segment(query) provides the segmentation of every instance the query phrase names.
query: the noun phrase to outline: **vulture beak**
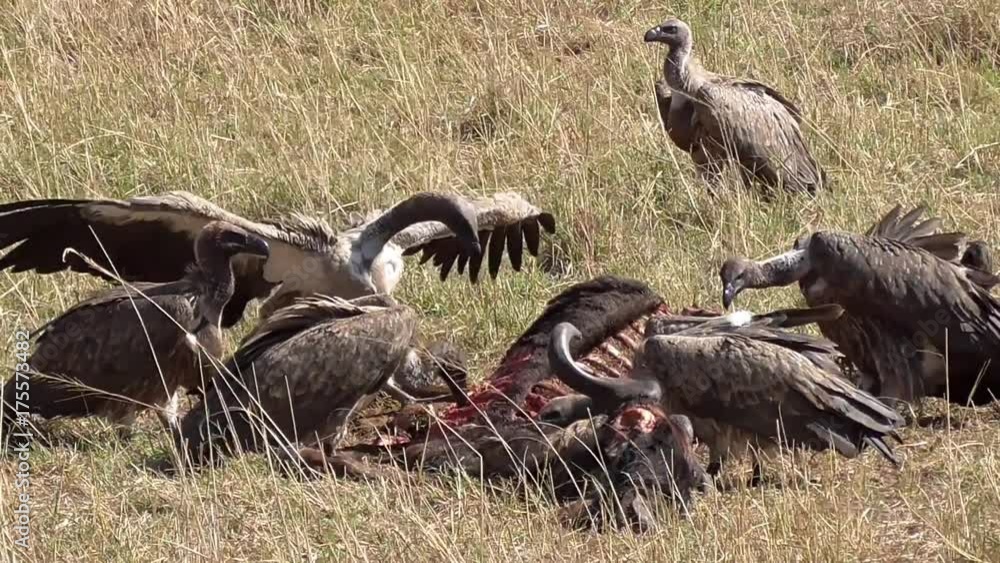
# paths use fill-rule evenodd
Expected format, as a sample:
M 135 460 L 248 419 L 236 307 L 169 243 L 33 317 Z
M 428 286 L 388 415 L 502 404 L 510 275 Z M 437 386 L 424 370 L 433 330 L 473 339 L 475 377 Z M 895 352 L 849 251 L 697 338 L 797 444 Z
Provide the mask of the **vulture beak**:
M 743 287 L 742 283 L 734 280 L 725 284 L 723 291 L 723 306 L 726 311 L 730 310 L 733 302 L 738 294 L 742 291 Z
M 645 33 L 644 38 L 644 42 L 648 43 L 653 42 L 658 42 L 662 39 L 660 26 L 657 26 L 650 29 Z
M 263 238 L 252 235 L 248 235 L 245 246 L 244 252 L 247 254 L 258 256 L 266 258 L 269 256 L 270 250 L 268 243 Z
M 202 316 L 200 321 L 196 327 L 191 331 L 191 334 L 196 335 L 202 330 L 208 326 L 209 322 L 206 317 Z

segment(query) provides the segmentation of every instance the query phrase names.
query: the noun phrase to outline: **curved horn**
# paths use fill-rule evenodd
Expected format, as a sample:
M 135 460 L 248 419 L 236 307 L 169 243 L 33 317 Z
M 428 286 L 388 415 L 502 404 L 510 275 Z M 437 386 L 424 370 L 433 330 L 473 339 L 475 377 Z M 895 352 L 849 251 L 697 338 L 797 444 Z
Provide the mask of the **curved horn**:
M 465 199 L 455 195 L 432 192 L 427 192 L 414 195 L 393 207 L 364 228 L 357 243 L 360 247 L 363 264 L 367 269 L 381 252 L 385 244 L 399 232 L 414 224 L 427 221 L 437 221 L 443 223 L 453 232 L 467 251 L 476 254 L 481 253 L 478 235 L 477 213 L 475 207 Z
M 557 377 L 576 391 L 588 395 L 593 399 L 595 412 L 609 412 L 625 402 L 636 400 L 650 400 L 659 401 L 661 397 L 661 389 L 658 381 L 652 380 L 624 378 L 598 378 L 584 371 L 572 358 L 569 348 L 570 341 L 580 336 L 579 330 L 570 323 L 563 322 L 556 325 L 551 334 L 548 351 L 550 366 Z

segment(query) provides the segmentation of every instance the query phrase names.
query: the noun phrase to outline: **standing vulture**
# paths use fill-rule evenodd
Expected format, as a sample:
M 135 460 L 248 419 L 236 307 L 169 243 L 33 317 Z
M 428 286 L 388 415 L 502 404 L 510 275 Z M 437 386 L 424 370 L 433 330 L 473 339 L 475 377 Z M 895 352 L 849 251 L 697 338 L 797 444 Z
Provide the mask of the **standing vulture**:
M 28 362 L 30 366 L 28 412 L 47 418 L 98 415 L 128 426 L 142 408 L 168 405 L 174 410 L 178 387 L 193 388 L 201 383 L 200 365 L 210 366 L 195 343 L 216 358 L 222 353 L 220 326 L 223 309 L 234 290 L 233 262 L 238 255 L 267 260 L 270 251 L 265 240 L 237 226 L 215 221 L 201 229 L 193 245 L 194 264 L 181 280 L 159 284 L 142 283 L 135 286 L 142 294 L 125 287 L 111 289 L 76 305 L 37 331 L 36 346 Z M 15 403 L 16 378 L 10 378 L 4 388 L 4 419 L 12 421 L 14 411 L 24 412 L 23 406 Z M 172 425 L 175 411 L 160 417 Z
M 820 328 L 862 372 L 874 378 L 861 386 L 883 398 L 914 402 L 925 396 L 950 396 L 957 402 L 989 403 L 1000 390 L 1000 372 L 996 360 L 1000 359 L 1000 304 L 988 291 L 998 280 L 989 270 L 992 261 L 985 246 L 980 240 L 966 245 L 963 233 L 939 233 L 940 219 L 934 218 L 917 223 L 925 209 L 922 205 L 905 215 L 898 205 L 864 235 L 822 230 L 799 238 L 791 251 L 761 262 L 736 257 L 725 261 L 720 271 L 726 308 L 743 289 L 782 286 L 796 282 L 809 305 L 833 303 L 843 306 L 846 312 L 840 319 L 820 323 Z
M 658 401 L 667 412 L 690 417 L 696 438 L 710 446 L 711 458 L 710 473 L 718 473 L 725 458 L 751 448 L 756 460 L 753 483 L 760 482 L 760 449 L 769 449 L 780 442 L 821 451 L 831 447 L 846 457 L 855 457 L 868 444 L 895 463 L 895 458 L 883 438 L 892 436 L 902 420 L 896 412 L 846 381 L 825 350 L 831 345 L 804 335 L 783 333 L 776 328 L 809 322 L 809 315 L 820 318 L 841 314 L 839 308 L 828 307 L 795 313 L 799 318 L 781 312 L 756 316 L 743 312 L 694 324 L 685 330 L 658 335 L 654 326 L 637 357 L 631 377 L 619 379 L 597 378 L 580 367 L 570 356 L 569 345 L 579 332 L 569 323 L 560 324 L 553 330 L 549 357 L 556 375 L 576 390 L 589 396 L 600 411 L 616 408 L 623 403 L 635 401 Z M 813 358 L 809 352 L 820 352 Z
M 191 409 L 181 422 L 181 431 L 190 461 L 200 464 L 231 448 L 218 446 L 236 446 L 244 451 L 260 451 L 269 443 L 280 448 L 292 443 L 322 446 L 331 455 L 345 433 L 351 416 L 367 397 L 380 391 L 400 369 L 414 367 L 407 360 L 418 318 L 413 310 L 396 304 L 389 296 L 377 295 L 346 301 L 340 298 L 315 295 L 298 300 L 268 317 L 247 337 L 225 366 L 224 373 L 215 378 L 203 401 Z
M 717 176 L 726 162 L 735 160 L 740 166 L 740 172 L 745 185 L 757 179 L 769 188 L 783 186 L 787 189 L 814 194 L 827 183 L 825 173 L 811 155 L 800 130 L 802 115 L 795 105 L 769 86 L 753 80 L 725 77 L 704 70 L 692 55 L 693 41 L 689 25 L 675 18 L 671 18 L 644 33 L 645 42 L 665 43 L 669 49 L 663 65 L 664 80 L 657 83 L 654 90 L 662 123 L 672 141 L 680 148 L 690 153 L 700 173 L 706 176 Z
M 227 212 L 208 201 L 183 191 L 123 200 L 31 200 L 0 205 L 0 250 L 21 243 L 0 258 L 0 269 L 49 273 L 68 269 L 100 275 L 83 262 L 75 260 L 63 261 L 63 250 L 70 245 L 127 280 L 157 282 L 178 279 L 194 259 L 190 243 L 203 226 L 213 220 L 225 220 L 269 242 L 271 257 L 241 257 L 234 260 L 235 292 L 222 316 L 224 328 L 238 323 L 249 300 L 268 297 L 275 286 L 279 287 L 262 308 L 264 316 L 291 302 L 294 297 L 316 293 L 350 298 L 377 293 L 391 294 L 403 272 L 403 256 L 423 251 L 423 261 L 433 258 L 443 281 L 456 264 L 461 274 L 467 266 L 471 280 L 477 281 L 484 257 L 479 247 L 488 248 L 490 275 L 496 277 L 505 248 L 516 271 L 520 269 L 524 245 L 532 255 L 537 255 L 541 228 L 554 233 L 554 217 L 536 208 L 514 192 L 470 201 L 458 196 L 430 192 L 414 195 L 384 213 L 369 216 L 363 223 L 338 233 L 322 220 L 295 214 L 277 222 L 255 222 Z

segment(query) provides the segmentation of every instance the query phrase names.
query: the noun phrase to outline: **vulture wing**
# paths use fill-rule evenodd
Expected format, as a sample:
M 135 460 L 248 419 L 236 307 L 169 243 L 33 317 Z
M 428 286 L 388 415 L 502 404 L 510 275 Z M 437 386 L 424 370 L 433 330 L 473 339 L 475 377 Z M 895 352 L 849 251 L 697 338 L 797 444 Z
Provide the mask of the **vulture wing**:
M 67 270 L 98 274 L 88 266 L 70 255 L 63 261 L 63 252 L 68 247 L 73 247 L 109 270 L 117 270 L 122 277 L 129 280 L 167 282 L 182 278 L 188 265 L 194 263 L 193 242 L 203 226 L 214 220 L 224 220 L 252 231 L 252 223 L 227 212 L 205 200 L 184 192 L 174 192 L 159 196 L 134 198 L 127 200 L 80 200 L 57 199 L 21 201 L 0 206 L 0 249 L 20 243 L 0 259 L 0 269 L 11 268 L 13 272 L 32 271 L 43 274 Z M 104 250 L 110 255 L 113 265 L 108 262 Z
M 63 257 L 65 248 L 72 247 L 107 269 L 130 281 L 167 282 L 180 279 L 194 262 L 194 240 L 204 225 L 216 220 L 226 221 L 265 239 L 272 249 L 265 267 L 262 258 L 241 255 L 233 259 L 236 289 L 224 313 L 223 326 L 231 326 L 237 322 L 249 300 L 266 296 L 272 287 L 310 254 L 321 251 L 333 235 L 313 225 L 294 223 L 287 228 L 274 224 L 257 223 L 231 213 L 193 194 L 177 191 L 154 196 L 137 197 L 126 200 L 77 200 L 57 199 L 16 202 L 0 206 L 0 249 L 18 244 L 0 259 L 0 271 L 9 268 L 14 272 L 33 271 L 42 274 L 69 270 L 104 276 L 71 254 Z
M 958 259 L 966 243 L 966 234 L 959 232 L 941 233 L 943 224 L 941 218 L 933 217 L 917 222 L 927 211 L 926 205 L 920 205 L 902 216 L 902 206 L 897 204 L 894 208 L 868 230 L 865 235 L 900 241 L 916 247 L 922 248 L 944 260 L 953 261 Z
M 802 118 L 802 114 L 797 106 L 773 88 L 761 82 L 750 79 L 731 79 L 727 82 L 732 86 L 753 92 L 760 96 L 765 96 L 781 104 L 798 124 L 801 124 Z
M 823 305 L 804 309 L 786 309 L 750 316 L 749 321 L 743 323 L 733 322 L 741 316 L 747 317 L 749 313 L 743 312 L 717 317 L 673 317 L 667 316 L 651 319 L 646 328 L 646 336 L 675 334 L 679 336 L 693 337 L 726 334 L 737 334 L 743 337 L 785 348 L 801 355 L 816 367 L 828 373 L 844 377 L 843 367 L 846 359 L 835 343 L 825 338 L 782 330 L 788 328 L 840 319 L 844 309 L 836 305 Z
M 655 373 L 663 386 L 663 395 L 676 411 L 712 420 L 767 438 L 776 439 L 780 436 L 787 440 L 820 449 L 832 444 L 842 454 L 852 457 L 868 442 L 892 460 L 891 454 L 882 439 L 903 423 L 897 413 L 836 375 L 824 372 L 802 356 L 787 349 L 740 335 L 730 334 L 704 337 L 660 336 L 647 340 L 640 361 L 646 373 Z
M 325 438 L 339 434 L 359 401 L 366 396 L 379 390 L 396 369 L 410 347 L 416 320 L 415 312 L 405 307 L 386 308 L 359 306 L 337 298 L 317 296 L 301 300 L 271 317 L 248 338 L 227 364 L 230 372 L 239 376 L 235 379 L 227 377 L 225 384 L 216 381 L 206 399 L 207 406 L 196 406 L 181 425 L 185 437 L 196 444 L 207 412 L 218 422 L 218 414 L 237 407 L 266 411 L 269 423 L 289 439 L 306 438 L 315 435 Z M 245 441 L 250 429 L 236 428 L 236 434 Z
M 661 124 L 671 140 L 676 146 L 687 152 L 691 152 L 696 141 L 696 117 L 694 105 L 691 101 L 679 94 L 675 97 L 666 81 L 661 79 L 654 84 L 654 93 Z
M 842 304 L 850 311 L 864 312 L 891 319 L 907 333 L 924 337 L 938 349 L 985 359 L 1000 354 L 1000 303 L 989 292 L 969 278 L 962 266 L 942 260 L 927 251 L 888 239 L 861 237 L 844 233 L 820 232 L 811 237 L 809 248 L 810 261 L 815 270 L 827 283 L 837 302 Z
M 927 251 L 942 259 L 962 265 L 966 274 L 972 281 L 988 290 L 1000 283 L 1000 279 L 992 273 L 993 265 L 989 249 L 985 242 L 980 240 L 970 241 L 964 232 L 941 232 L 942 222 L 940 218 L 933 217 L 918 223 L 917 220 L 928 210 L 925 205 L 918 206 L 905 215 L 901 215 L 901 206 L 897 204 L 889 213 L 867 231 L 866 235 L 896 240 Z
M 825 182 L 825 174 L 810 154 L 800 131 L 801 114 L 794 105 L 770 87 L 754 81 L 719 78 L 704 89 L 701 101 L 707 107 L 698 109 L 699 119 L 705 129 L 702 138 L 707 150 L 725 157 L 730 150 L 736 155 L 744 169 L 773 186 L 783 182 L 792 188 L 813 192 Z
M 278 343 L 286 341 L 301 332 L 324 322 L 355 317 L 387 307 L 395 306 L 395 302 L 391 297 L 384 295 L 375 295 L 348 301 L 338 297 L 330 297 L 319 294 L 296 299 L 294 303 L 277 311 L 264 319 L 260 323 L 243 341 L 231 360 L 231 367 L 248 367 L 255 359 Z
M 434 258 L 434 265 L 439 268 L 441 280 L 445 280 L 456 264 L 460 275 L 468 266 L 470 281 L 477 282 L 484 258 L 488 255 L 488 265 L 491 277 L 497 277 L 505 248 L 514 271 L 520 271 L 524 247 L 532 256 L 537 256 L 540 239 L 540 228 L 550 233 L 555 233 L 555 220 L 552 214 L 538 209 L 517 193 L 505 192 L 470 202 L 476 208 L 480 245 L 484 252 L 476 256 L 471 256 L 464 250 L 450 229 L 440 222 L 423 222 L 408 227 L 393 237 L 392 242 L 403 248 L 404 255 L 409 255 L 422 251 L 421 264 Z

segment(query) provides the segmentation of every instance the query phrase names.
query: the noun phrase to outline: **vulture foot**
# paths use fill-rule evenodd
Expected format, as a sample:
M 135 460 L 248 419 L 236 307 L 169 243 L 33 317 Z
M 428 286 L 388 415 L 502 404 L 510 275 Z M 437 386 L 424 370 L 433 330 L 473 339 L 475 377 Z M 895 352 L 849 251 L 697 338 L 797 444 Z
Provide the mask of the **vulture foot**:
M 116 425 L 115 432 L 117 440 L 124 443 L 128 443 L 134 438 L 135 432 L 134 428 L 130 425 Z
M 753 488 L 782 488 L 783 486 L 781 482 L 773 477 L 764 475 L 762 467 L 760 463 L 754 463 L 751 476 L 748 482 L 748 487 Z

